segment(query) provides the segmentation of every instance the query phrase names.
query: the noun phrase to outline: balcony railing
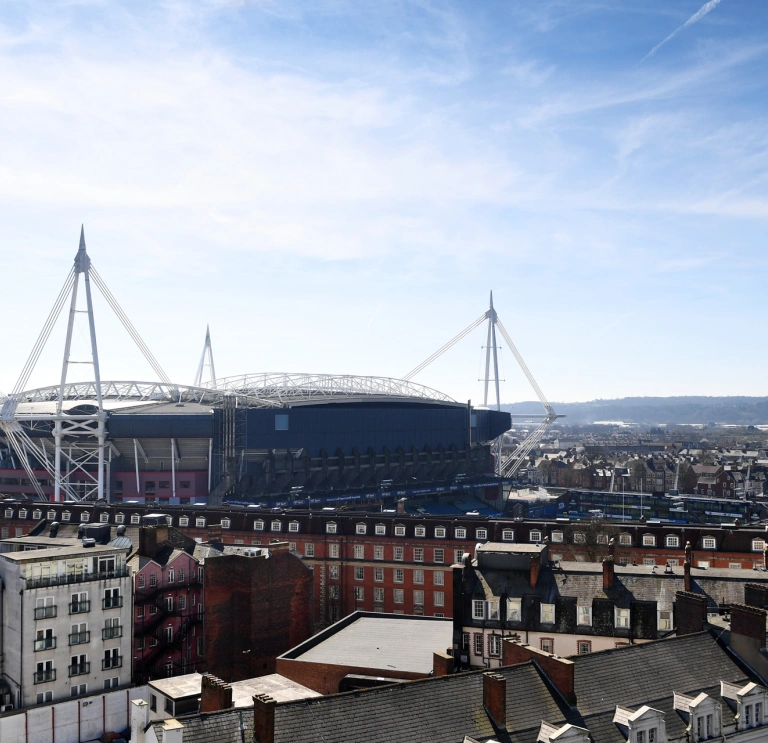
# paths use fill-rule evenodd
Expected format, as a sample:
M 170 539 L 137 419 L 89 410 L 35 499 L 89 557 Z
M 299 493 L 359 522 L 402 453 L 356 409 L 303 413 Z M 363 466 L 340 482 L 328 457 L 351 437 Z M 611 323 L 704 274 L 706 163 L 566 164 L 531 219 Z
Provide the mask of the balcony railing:
M 123 660 L 122 656 L 106 658 L 102 659 L 102 670 L 105 670 L 117 668 L 121 668 L 122 666 Z
M 123 596 L 118 596 L 116 597 L 104 598 L 102 601 L 102 608 L 105 609 L 121 608 L 123 605 Z
M 34 648 L 35 652 L 52 649 L 56 649 L 56 637 L 51 636 L 40 639 L 34 641 Z
M 51 618 L 55 618 L 57 615 L 57 608 L 55 605 L 51 606 L 47 606 L 41 607 L 36 607 L 34 611 L 34 619 L 37 620 Z
M 90 642 L 90 631 L 69 634 L 69 646 L 88 643 Z
M 76 602 L 72 602 L 68 605 L 69 607 L 69 615 L 75 614 L 84 613 L 90 612 L 91 605 L 91 601 L 78 601 Z
M 34 672 L 34 684 L 37 684 L 55 681 L 56 679 L 56 669 L 49 669 L 49 670 Z
M 74 584 L 92 581 L 103 580 L 126 577 L 130 575 L 130 570 L 126 567 L 120 567 L 113 570 L 90 572 L 66 573 L 61 575 L 51 576 L 27 577 L 26 584 L 27 589 L 60 585 Z
M 111 627 L 104 627 L 102 630 L 102 639 L 105 640 L 111 639 L 118 638 L 122 637 L 123 626 L 113 626 Z
M 68 671 L 69 677 L 84 675 L 90 674 L 90 662 L 83 662 L 85 663 L 75 664 L 68 666 Z

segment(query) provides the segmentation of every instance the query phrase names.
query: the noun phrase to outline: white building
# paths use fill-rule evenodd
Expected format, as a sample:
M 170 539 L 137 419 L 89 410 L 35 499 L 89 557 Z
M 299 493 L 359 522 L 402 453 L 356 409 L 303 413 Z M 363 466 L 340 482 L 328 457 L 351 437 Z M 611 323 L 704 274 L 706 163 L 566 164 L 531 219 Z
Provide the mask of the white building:
M 125 565 L 131 542 L 122 536 L 110 542 L 109 526 L 84 527 L 85 538 L 57 538 L 54 526 L 51 535 L 0 540 L 0 711 L 45 703 L 131 684 L 131 656 L 132 587 L 130 571 Z

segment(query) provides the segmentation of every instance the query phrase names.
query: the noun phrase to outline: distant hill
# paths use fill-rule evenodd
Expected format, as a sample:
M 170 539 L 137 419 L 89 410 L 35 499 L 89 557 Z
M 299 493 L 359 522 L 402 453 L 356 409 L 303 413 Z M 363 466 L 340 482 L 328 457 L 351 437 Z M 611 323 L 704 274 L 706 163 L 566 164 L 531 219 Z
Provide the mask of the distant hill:
M 630 397 L 618 399 L 597 400 L 579 403 L 552 403 L 556 412 L 566 416 L 564 423 L 593 423 L 597 421 L 619 421 L 649 425 L 694 423 L 703 425 L 708 423 L 750 425 L 768 424 L 768 397 L 726 397 L 681 396 L 677 397 Z M 539 402 L 527 401 L 508 405 L 501 405 L 503 410 L 516 413 L 542 413 L 542 407 Z

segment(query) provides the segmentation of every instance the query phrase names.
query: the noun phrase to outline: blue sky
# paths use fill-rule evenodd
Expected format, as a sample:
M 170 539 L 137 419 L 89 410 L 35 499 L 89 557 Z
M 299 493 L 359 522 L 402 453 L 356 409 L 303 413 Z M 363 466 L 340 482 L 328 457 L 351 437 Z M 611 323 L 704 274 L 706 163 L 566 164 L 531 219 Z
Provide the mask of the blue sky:
M 768 4 L 758 1 L 542 0 L 494 2 L 222 1 L 19 3 L 0 5 L 0 210 L 4 309 L 0 389 L 9 392 L 72 262 L 82 221 L 93 262 L 172 379 L 191 383 L 210 322 L 218 376 L 264 371 L 307 371 L 402 376 L 485 311 L 491 288 L 500 316 L 548 398 L 569 401 L 636 395 L 765 395 L 768 197 L 767 74 Z M 480 401 L 484 332 L 477 330 L 415 379 L 462 400 Z M 103 377 L 151 379 L 153 375 L 103 305 L 96 303 Z M 59 323 L 28 387 L 56 383 L 65 333 Z M 501 348 L 504 402 L 533 398 L 509 351 Z

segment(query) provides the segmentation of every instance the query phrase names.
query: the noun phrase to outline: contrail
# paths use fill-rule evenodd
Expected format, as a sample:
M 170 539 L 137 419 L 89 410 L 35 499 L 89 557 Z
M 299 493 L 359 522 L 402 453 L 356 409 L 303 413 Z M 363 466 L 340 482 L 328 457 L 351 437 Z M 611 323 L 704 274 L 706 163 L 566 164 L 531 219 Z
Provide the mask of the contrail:
M 649 51 L 641 61 L 641 63 L 653 55 L 664 45 L 674 37 L 681 31 L 697 22 L 715 8 L 722 0 L 709 0 L 694 14 L 683 24 L 676 29 L 663 40 Z

